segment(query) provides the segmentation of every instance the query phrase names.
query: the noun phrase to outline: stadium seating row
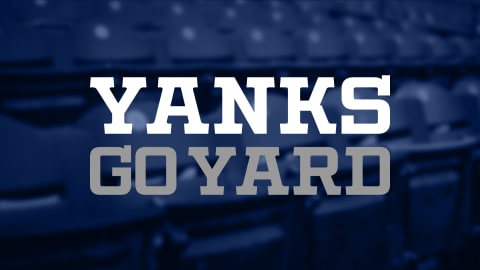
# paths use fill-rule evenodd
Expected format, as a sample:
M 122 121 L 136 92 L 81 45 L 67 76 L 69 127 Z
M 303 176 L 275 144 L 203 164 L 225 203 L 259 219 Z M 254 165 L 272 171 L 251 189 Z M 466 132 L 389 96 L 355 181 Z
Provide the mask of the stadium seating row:
M 220 177 L 220 183 L 225 186 L 225 197 L 200 197 L 198 189 L 203 181 L 193 159 L 179 160 L 179 184 L 177 192 L 171 196 L 140 196 L 134 192 L 118 197 L 97 197 L 89 192 L 88 152 L 94 145 L 115 146 L 130 144 L 135 148 L 143 146 L 170 146 L 180 152 L 195 143 L 195 139 L 179 132 L 172 136 L 160 139 L 134 128 L 150 121 L 157 106 L 155 102 L 141 100 L 134 103 L 127 113 L 127 120 L 134 123 L 133 135 L 104 135 L 103 124 L 109 121 L 110 115 L 105 106 L 99 105 L 87 112 L 75 123 L 65 126 L 47 128 L 25 124 L 10 117 L 2 116 L 2 177 L 0 206 L 2 239 L 16 243 L 11 250 L 28 254 L 31 239 L 40 239 L 42 251 L 56 250 L 62 257 L 32 257 L 30 261 L 7 255 L 0 260 L 7 267 L 11 266 L 28 268 L 34 265 L 58 265 L 80 261 L 79 267 L 97 263 L 128 269 L 133 265 L 148 265 L 153 268 L 210 269 L 230 268 L 285 269 L 302 263 L 311 268 L 339 269 L 360 267 L 391 269 L 433 258 L 440 260 L 442 255 L 457 251 L 471 239 L 480 218 L 478 211 L 478 184 L 473 176 L 478 173 L 478 161 L 475 157 L 478 129 L 480 82 L 478 78 L 466 78 L 458 82 L 454 95 L 437 84 L 425 81 L 415 81 L 403 84 L 388 101 L 393 112 L 390 131 L 380 136 L 339 135 L 329 136 L 314 134 L 291 137 L 287 140 L 272 135 L 261 143 L 282 148 L 280 159 L 285 168 L 284 174 L 290 183 L 298 183 L 298 170 L 291 151 L 293 146 L 331 145 L 335 147 L 384 145 L 392 152 L 392 191 L 384 196 L 356 197 L 347 196 L 283 197 L 260 195 L 253 197 L 234 196 L 233 188 L 242 180 L 245 163 L 240 156 Z M 260 137 L 245 135 L 215 135 L 199 138 L 198 143 L 211 146 L 258 145 Z M 286 120 L 286 111 L 280 110 L 288 104 L 284 95 L 271 93 L 269 115 L 274 117 L 271 126 Z M 152 186 L 164 183 L 163 170 L 157 161 L 147 164 L 147 180 Z M 364 168 L 365 182 L 375 184 L 378 180 L 378 161 L 368 160 Z M 351 165 L 340 157 L 339 173 L 334 180 L 338 183 L 351 183 Z M 333 109 L 328 117 L 333 117 L 344 109 L 339 101 L 337 89 L 329 89 L 326 100 Z M 119 160 L 106 159 L 102 167 L 104 185 L 114 185 L 119 180 L 111 176 L 111 169 Z M 75 249 L 58 251 L 60 242 L 53 241 L 57 237 L 72 237 Z M 376 121 L 374 114 L 367 111 L 354 114 L 360 121 Z M 377 94 L 372 89 L 357 89 L 358 98 L 368 98 Z M 213 111 L 209 117 L 219 119 L 218 111 Z M 266 186 L 259 185 L 260 193 L 266 194 Z
M 143 68 L 149 70 L 204 67 L 229 68 L 252 68 L 256 65 L 290 66 L 297 67 L 314 64 L 321 66 L 332 64 L 352 65 L 391 64 L 395 65 L 442 64 L 477 62 L 475 52 L 480 44 L 478 38 L 463 34 L 434 33 L 418 27 L 412 27 L 414 20 L 397 23 L 386 18 L 367 19 L 333 13 L 319 2 L 306 2 L 302 5 L 287 4 L 277 1 L 238 1 L 234 4 L 211 1 L 201 1 L 188 4 L 176 1 L 170 2 L 101 1 L 95 4 L 89 2 L 69 1 L 21 1 L 13 2 L 2 22 L 0 65 L 3 69 L 18 68 L 49 69 L 73 72 L 86 66 L 99 69 L 126 68 L 133 71 Z M 84 13 L 87 18 L 64 18 L 68 14 L 77 17 Z M 260 11 L 271 13 L 271 18 Z M 70 13 L 63 11 L 69 9 Z
M 472 14 L 479 7 L 454 9 L 451 3 L 433 5 L 427 1 L 345 1 L 146 1 L 73 1 L 25 0 L 0 2 L 0 249 L 0 269 L 393 269 L 457 269 L 465 267 L 459 254 L 480 237 L 480 157 L 479 153 L 480 81 L 478 70 L 480 41 L 472 32 Z M 157 78 L 159 74 L 171 76 L 197 76 L 199 80 L 198 101 L 202 117 L 219 123 L 219 97 L 213 89 L 213 75 L 227 75 L 242 79 L 247 76 L 334 76 L 339 79 L 351 76 L 392 75 L 391 126 L 387 133 L 377 136 L 351 135 L 321 136 L 313 132 L 300 136 L 277 136 L 271 130 L 286 119 L 286 95 L 282 90 L 271 94 L 269 108 L 269 136 L 263 137 L 247 133 L 242 135 L 186 136 L 180 129 L 171 136 L 148 135 L 142 130 L 155 114 L 160 94 L 153 79 L 131 106 L 125 118 L 135 126 L 133 135 L 104 135 L 103 124 L 110 121 L 111 114 L 88 84 L 91 76 L 148 76 Z M 327 196 L 320 190 L 318 196 L 266 196 L 266 185 L 259 183 L 260 196 L 235 196 L 235 187 L 242 182 L 247 161 L 241 155 L 228 165 L 220 177 L 220 184 L 225 185 L 225 196 L 201 197 L 198 191 L 205 180 L 195 162 L 185 154 L 179 155 L 177 192 L 169 197 L 139 195 L 133 191 L 125 196 L 94 196 L 89 187 L 89 151 L 95 146 L 122 146 L 128 144 L 135 150 L 143 146 L 169 146 L 184 154 L 190 145 L 227 146 L 280 146 L 279 162 L 283 179 L 291 186 L 299 182 L 298 162 L 292 152 L 292 146 L 332 146 L 344 154 L 346 146 L 386 146 L 391 152 L 391 190 L 385 196 Z M 339 89 L 330 89 L 325 99 L 330 119 L 340 122 L 339 115 L 348 111 L 340 104 Z M 147 181 L 151 186 L 165 183 L 163 160 L 154 158 L 147 166 Z M 351 160 L 341 155 L 335 182 L 343 186 L 351 183 Z M 112 177 L 111 167 L 123 165 L 113 157 L 102 162 L 102 185 L 118 185 L 119 177 Z M 378 160 L 367 159 L 364 165 L 365 182 L 378 183 Z M 354 111 L 357 121 L 376 122 L 376 115 L 368 111 Z M 359 99 L 377 97 L 373 89 L 357 89 Z M 113 91 L 118 97 L 123 93 L 119 78 Z M 174 96 L 174 103 L 181 104 L 182 96 Z M 311 89 L 304 89 L 303 96 L 307 99 Z M 313 179 L 315 185 L 322 186 L 318 179 Z

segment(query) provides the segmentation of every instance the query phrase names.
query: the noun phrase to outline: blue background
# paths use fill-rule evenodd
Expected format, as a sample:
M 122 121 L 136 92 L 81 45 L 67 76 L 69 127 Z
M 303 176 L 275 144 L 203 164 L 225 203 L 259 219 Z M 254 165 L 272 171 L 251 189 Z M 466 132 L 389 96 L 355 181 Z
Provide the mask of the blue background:
M 480 269 L 480 219 L 478 146 L 480 107 L 480 38 L 480 2 L 463 0 L 435 1 L 368 0 L 316 1 L 208 0 L 156 1 L 4 0 L 0 5 L 0 269 Z M 259 145 L 281 147 L 279 161 L 285 186 L 298 184 L 298 159 L 292 155 L 293 146 L 333 146 L 339 153 L 339 170 L 334 179 L 338 186 L 348 186 L 351 181 L 351 160 L 344 155 L 346 146 L 385 146 L 391 151 L 391 190 L 386 196 L 326 196 L 318 177 L 311 180 L 319 187 L 318 196 L 266 196 L 266 184 L 258 182 L 258 196 L 235 196 L 235 187 L 242 183 L 247 161 L 244 154 L 245 146 Z M 245 86 L 247 76 L 275 76 L 277 88 L 269 90 L 269 136 L 253 136 L 247 124 L 243 135 L 215 135 L 189 136 L 183 134 L 182 118 L 173 118 L 173 135 L 146 135 L 145 124 L 153 121 L 161 93 L 156 85 L 158 76 L 198 77 L 197 101 L 203 121 L 214 123 L 220 120 L 221 91 L 213 87 L 214 76 L 235 76 L 246 93 L 252 91 Z M 391 74 L 391 127 L 387 133 L 377 136 L 318 135 L 313 126 L 307 136 L 279 136 L 278 124 L 286 119 L 287 90 L 279 87 L 279 78 L 283 76 L 309 77 L 310 87 L 302 90 L 302 98 L 308 98 L 317 77 L 335 77 L 337 89 L 329 89 L 324 101 L 331 122 L 339 122 L 339 115 L 353 113 L 359 122 L 376 122 L 376 115 L 369 111 L 347 111 L 340 102 L 340 85 L 345 78 L 355 76 L 379 76 Z M 133 151 L 142 146 L 169 146 L 175 148 L 178 158 L 178 188 L 173 196 L 141 196 L 134 189 L 126 196 L 94 196 L 89 189 L 89 152 L 95 147 L 132 145 Z M 133 135 L 104 135 L 103 124 L 111 121 L 111 115 L 101 97 L 88 84 L 93 76 L 115 77 L 114 92 L 118 99 L 123 95 L 122 76 L 147 76 L 147 88 L 142 90 L 126 114 L 126 120 L 134 125 Z M 198 188 L 206 182 L 194 160 L 187 156 L 187 146 L 209 146 L 212 160 L 215 146 L 237 146 L 237 155 L 220 176 L 220 183 L 225 186 L 225 196 L 201 197 Z M 148 159 L 147 176 L 152 185 L 163 184 L 165 170 L 162 158 Z M 113 157 L 102 162 L 102 184 L 117 186 L 119 179 L 111 176 L 111 166 L 128 166 Z M 364 166 L 365 182 L 371 184 L 378 183 L 378 160 L 369 160 Z M 356 89 L 357 98 L 378 98 L 373 89 Z M 182 105 L 181 93 L 176 91 L 173 104 Z

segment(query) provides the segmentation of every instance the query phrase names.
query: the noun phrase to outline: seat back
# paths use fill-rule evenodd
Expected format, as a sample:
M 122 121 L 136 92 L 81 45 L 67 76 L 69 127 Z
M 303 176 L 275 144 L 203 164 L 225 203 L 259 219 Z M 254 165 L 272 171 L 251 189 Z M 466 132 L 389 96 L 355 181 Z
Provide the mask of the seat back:
M 461 107 L 449 93 L 434 84 L 424 82 L 407 84 L 399 89 L 395 98 L 402 99 L 416 99 L 422 104 L 423 115 L 417 116 L 410 114 L 410 117 L 422 117 L 428 133 L 427 139 L 412 146 L 408 160 L 408 185 L 406 199 L 407 204 L 406 225 L 406 247 L 420 258 L 455 248 L 463 239 L 469 217 L 469 190 L 471 178 L 469 171 L 471 166 L 470 149 L 476 141 L 468 135 L 469 129 L 468 117 Z

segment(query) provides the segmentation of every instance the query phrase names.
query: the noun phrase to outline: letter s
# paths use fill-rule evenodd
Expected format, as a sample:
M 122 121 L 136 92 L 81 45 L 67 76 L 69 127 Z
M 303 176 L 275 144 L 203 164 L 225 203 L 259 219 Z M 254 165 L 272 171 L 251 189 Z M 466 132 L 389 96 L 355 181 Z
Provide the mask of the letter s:
M 387 101 L 380 99 L 355 99 L 354 94 L 354 88 L 378 88 L 378 96 L 390 96 L 390 76 L 384 74 L 381 78 L 366 77 L 362 78 L 353 77 L 345 80 L 342 85 L 342 102 L 344 107 L 351 110 L 373 110 L 377 111 L 377 123 L 354 123 L 354 115 L 343 115 L 342 119 L 341 134 L 381 134 L 387 132 L 390 126 L 390 107 Z

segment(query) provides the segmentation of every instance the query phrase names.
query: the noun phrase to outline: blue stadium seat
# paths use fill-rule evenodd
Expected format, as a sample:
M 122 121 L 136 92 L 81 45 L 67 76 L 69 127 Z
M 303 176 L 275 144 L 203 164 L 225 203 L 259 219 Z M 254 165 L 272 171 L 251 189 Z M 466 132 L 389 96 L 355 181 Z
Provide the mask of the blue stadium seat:
M 302 33 L 302 39 L 305 43 L 305 50 L 306 57 L 310 60 L 326 62 L 340 63 L 341 61 L 345 60 L 352 54 L 349 45 L 347 44 L 348 36 L 344 33 L 345 29 L 337 22 L 330 19 L 324 21 L 319 25 L 312 26 Z
M 154 18 L 152 10 L 153 5 L 146 1 L 118 0 L 108 0 L 106 1 L 99 1 L 94 3 L 90 3 L 90 14 L 85 18 L 82 20 L 89 20 L 100 19 L 106 21 L 136 26 L 141 26 L 152 25 L 154 22 Z
M 294 49 L 293 44 L 291 39 L 277 29 L 258 26 L 251 26 L 241 30 L 241 41 L 243 46 L 242 48 L 247 60 L 249 61 L 256 62 L 280 61 L 293 60 L 296 56 L 296 52 Z
M 453 89 L 454 93 L 461 94 L 465 94 L 473 96 L 478 96 L 480 92 L 480 80 L 477 76 L 471 75 L 470 76 L 466 76 L 461 78 L 457 81 L 456 81 Z
M 218 5 L 214 9 L 214 16 L 212 16 L 211 25 L 215 28 L 227 33 L 236 31 L 247 26 L 252 25 L 257 25 L 261 21 L 262 15 L 260 11 L 263 10 L 260 2 L 250 1 L 234 1 L 229 3 L 221 3 L 223 4 L 215 3 Z
M 98 22 L 91 21 L 80 25 L 74 30 L 73 47 L 73 57 L 76 64 L 102 68 L 112 68 L 120 65 L 129 65 L 131 69 L 135 65 L 140 67 L 153 64 L 154 62 L 154 55 L 153 50 L 146 41 L 140 37 L 139 33 L 134 30 L 132 26 L 126 25 L 121 25 L 116 23 Z
M 266 15 L 262 17 L 264 17 L 264 23 L 267 25 L 286 33 L 292 34 L 302 27 L 302 18 L 295 13 L 295 9 L 291 3 L 286 3 L 282 1 L 269 1 L 264 8 L 266 11 Z
M 376 26 L 379 30 L 383 32 L 388 36 L 389 36 L 395 47 L 394 50 L 393 59 L 394 63 L 401 65 L 406 65 L 421 64 L 427 57 L 427 46 L 424 41 L 421 34 L 404 27 L 398 26 L 388 23 L 384 21 L 379 21 Z
M 2 115 L 1 122 L 4 129 L 2 136 L 2 174 L 4 179 L 1 184 L 2 210 L 2 226 L 13 225 L 18 225 L 29 220 L 33 221 L 38 220 L 39 215 L 32 215 L 33 211 L 45 212 L 40 216 L 46 216 L 50 211 L 50 215 L 59 218 L 68 213 L 68 194 L 59 163 L 53 151 L 55 145 L 50 134 L 40 128 L 35 128 Z
M 469 115 L 472 119 L 472 123 L 475 123 L 474 130 L 478 137 L 480 130 L 479 126 L 480 122 L 478 120 L 480 116 L 480 79 L 476 76 L 471 75 L 460 78 L 455 84 L 453 88 L 454 93 L 459 98 Z M 471 190 L 472 198 L 472 212 L 473 234 L 476 235 L 480 234 L 479 223 L 480 225 L 480 207 L 479 200 L 480 196 L 479 190 L 480 186 L 478 181 L 479 169 L 478 151 L 477 149 L 474 156 L 475 160 L 475 168 L 473 172 L 472 191 Z
M 196 2 L 174 1 L 163 3 L 160 1 L 153 4 L 158 6 L 157 12 L 163 12 L 164 16 L 163 22 L 166 27 L 170 27 L 187 22 L 191 24 L 197 25 L 201 25 L 206 24 L 206 20 L 204 12 L 206 11 L 203 6 L 202 2 Z
M 363 64 L 367 64 L 364 60 L 375 61 L 380 61 L 384 62 L 392 56 L 392 47 L 390 42 L 385 34 L 379 31 L 370 23 L 347 17 L 344 20 L 344 24 L 347 26 L 349 37 L 352 43 L 353 57 Z
M 429 54 L 431 61 L 439 63 L 444 63 L 452 60 L 454 52 L 454 47 L 450 40 L 440 35 L 432 34 L 428 34 L 424 35 L 424 39 L 428 47 Z
M 183 24 L 170 28 L 167 35 L 168 49 L 168 54 L 175 62 L 182 63 L 194 63 L 198 62 L 206 64 L 214 62 L 219 62 L 223 63 L 231 61 L 233 57 L 232 45 L 226 36 L 216 31 L 203 26 Z
M 477 57 L 476 51 L 477 52 L 478 46 L 479 45 L 475 44 L 475 41 L 467 37 L 461 36 L 454 36 L 450 38 L 451 42 L 455 47 L 455 51 L 459 52 L 459 55 L 457 55 L 453 56 L 458 60 L 456 61 L 461 61 L 467 63 L 474 63 Z
M 479 132 L 478 124 L 476 124 L 478 119 L 480 102 L 478 97 L 480 96 L 480 80 L 477 76 L 473 75 L 467 75 L 457 80 L 453 86 L 453 93 L 459 98 L 461 103 L 465 105 L 464 108 L 467 110 L 468 114 L 471 118 L 472 127 L 475 132 Z
M 470 198 L 469 193 L 471 177 L 471 148 L 476 142 L 475 138 L 469 135 L 470 124 L 469 119 L 462 107 L 448 92 L 436 84 L 422 81 L 406 83 L 399 88 L 394 98 L 410 100 L 418 100 L 422 105 L 423 117 L 418 117 L 419 113 L 410 115 L 411 119 L 422 122 L 424 133 L 419 142 L 408 148 L 409 154 L 407 167 L 408 187 L 406 201 L 405 227 L 406 231 L 406 249 L 413 260 L 420 261 L 430 258 L 441 259 L 440 253 L 455 250 L 464 241 L 468 230 L 469 210 Z

